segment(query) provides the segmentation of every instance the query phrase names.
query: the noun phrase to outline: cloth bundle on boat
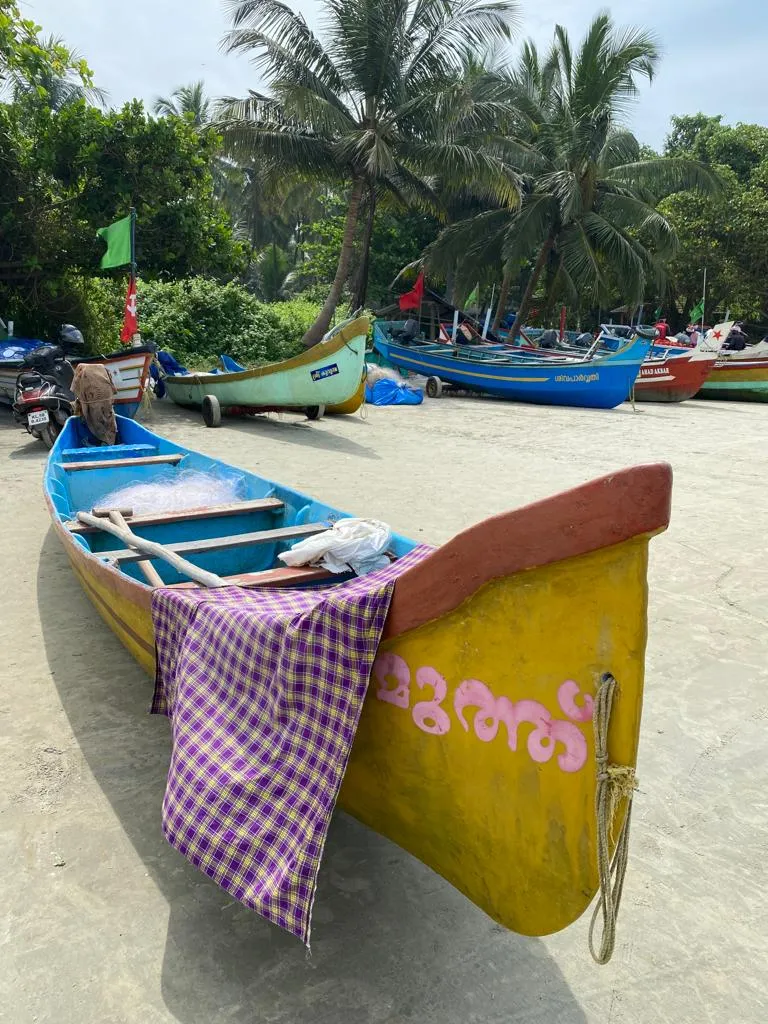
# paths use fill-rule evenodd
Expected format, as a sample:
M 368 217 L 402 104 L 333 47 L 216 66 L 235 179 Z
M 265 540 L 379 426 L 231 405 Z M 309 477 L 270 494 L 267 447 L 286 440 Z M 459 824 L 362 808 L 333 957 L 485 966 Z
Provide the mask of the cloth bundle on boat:
M 309 944 L 317 877 L 328 828 L 343 778 L 397 576 L 425 556 L 430 549 L 421 546 L 387 568 L 339 586 L 312 590 L 155 590 L 152 611 L 157 650 L 157 678 L 152 711 L 171 718 L 173 750 L 163 808 L 163 829 L 171 845 L 237 900 Z
M 385 523 L 370 519 L 346 518 L 335 523 L 331 529 L 298 542 L 288 551 L 277 556 L 285 565 L 294 567 L 316 565 L 336 574 L 349 574 L 351 569 L 358 577 L 388 566 L 390 560 L 386 554 L 392 539 L 391 530 Z
M 421 405 L 424 400 L 423 392 L 419 389 L 410 386 L 403 382 L 399 382 L 386 378 L 382 378 L 375 382 L 372 387 L 366 387 L 366 401 L 370 404 L 377 406 L 410 405 Z
M 116 444 L 117 428 L 114 411 L 114 401 L 116 394 L 116 389 L 106 366 L 94 364 L 78 364 L 75 370 L 72 388 L 77 400 L 78 410 L 85 421 L 92 435 L 105 445 L 110 446 Z

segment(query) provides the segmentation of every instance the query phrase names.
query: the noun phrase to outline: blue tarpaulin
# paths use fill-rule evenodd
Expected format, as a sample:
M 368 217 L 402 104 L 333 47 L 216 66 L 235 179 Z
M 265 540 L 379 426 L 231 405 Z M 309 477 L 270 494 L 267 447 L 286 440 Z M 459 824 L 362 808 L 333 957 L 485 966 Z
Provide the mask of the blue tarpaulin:
M 390 379 L 384 378 L 379 380 L 372 387 L 366 386 L 366 401 L 370 404 L 377 406 L 406 405 L 421 405 L 424 400 L 423 392 L 404 383 L 400 383 Z

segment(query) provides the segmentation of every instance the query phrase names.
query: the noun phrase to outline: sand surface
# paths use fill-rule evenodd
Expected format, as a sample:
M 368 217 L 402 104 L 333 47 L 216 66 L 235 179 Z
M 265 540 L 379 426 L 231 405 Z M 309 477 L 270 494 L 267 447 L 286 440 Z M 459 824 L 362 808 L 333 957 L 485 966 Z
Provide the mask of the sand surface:
M 699 402 L 605 412 L 531 407 L 451 396 L 418 408 L 370 409 L 366 417 L 328 419 L 313 425 L 292 417 L 230 422 L 214 432 L 192 413 L 158 405 L 147 425 L 174 440 L 317 495 L 348 511 L 382 519 L 411 537 L 439 543 L 474 521 L 635 463 L 668 459 L 675 469 L 672 527 L 652 544 L 647 686 L 631 859 L 614 963 L 596 968 L 586 950 L 587 919 L 545 941 L 520 938 L 498 928 L 447 884 L 391 844 L 340 814 L 331 829 L 316 908 L 311 961 L 298 944 L 228 898 L 166 845 L 160 831 L 160 808 L 169 754 L 168 722 L 146 715 L 152 686 L 85 600 L 50 529 L 40 485 L 46 454 L 0 409 L 0 608 L 0 765 L 0 1020 L 9 1024 L 256 1024 L 630 1024 L 735 1024 L 768 1020 L 768 935 L 765 870 L 768 853 L 768 526 L 766 522 L 768 405 Z

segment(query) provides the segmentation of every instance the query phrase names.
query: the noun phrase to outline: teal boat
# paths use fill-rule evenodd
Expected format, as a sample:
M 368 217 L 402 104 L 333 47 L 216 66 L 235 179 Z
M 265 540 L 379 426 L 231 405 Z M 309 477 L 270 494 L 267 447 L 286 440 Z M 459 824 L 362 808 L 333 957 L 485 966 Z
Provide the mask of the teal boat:
M 184 407 L 200 408 L 207 426 L 214 427 L 220 425 L 222 413 L 245 414 L 291 410 L 304 411 L 311 420 L 323 415 L 326 408 L 346 404 L 358 393 L 364 373 L 366 342 L 371 322 L 365 317 L 359 317 L 342 324 L 326 336 L 323 342 L 290 359 L 251 369 L 237 368 L 228 360 L 224 372 L 196 373 L 166 376 L 165 383 L 168 395 L 177 404 Z

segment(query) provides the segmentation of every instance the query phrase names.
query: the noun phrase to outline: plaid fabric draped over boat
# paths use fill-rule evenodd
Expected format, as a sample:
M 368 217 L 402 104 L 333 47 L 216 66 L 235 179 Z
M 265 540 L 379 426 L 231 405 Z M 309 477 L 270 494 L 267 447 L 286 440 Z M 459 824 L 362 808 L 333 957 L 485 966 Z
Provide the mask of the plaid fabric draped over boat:
M 157 676 L 152 711 L 171 718 L 173 747 L 163 808 L 163 830 L 171 845 L 237 900 L 309 944 L 312 909 L 324 843 L 349 756 L 397 576 L 429 553 L 430 549 L 421 546 L 387 568 L 342 585 L 315 590 L 159 590 L 154 592 L 152 610 L 157 648 Z

